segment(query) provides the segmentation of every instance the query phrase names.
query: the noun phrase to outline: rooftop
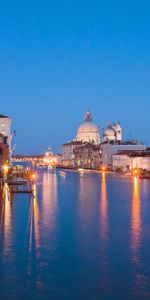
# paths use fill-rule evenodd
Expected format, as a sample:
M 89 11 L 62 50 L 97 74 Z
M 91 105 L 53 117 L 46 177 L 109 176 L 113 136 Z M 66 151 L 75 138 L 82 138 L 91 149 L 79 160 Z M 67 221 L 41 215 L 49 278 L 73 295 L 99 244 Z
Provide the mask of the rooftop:
M 69 142 L 62 145 L 63 146 L 76 145 L 82 145 L 82 142 L 80 141 L 69 141 Z
M 0 114 L 0 118 L 8 118 L 10 117 Z
M 116 156 L 121 155 L 125 155 L 131 157 L 150 157 L 150 149 L 147 149 L 145 150 L 138 151 L 132 150 L 133 151 L 129 150 L 123 151 L 119 151 L 115 154 L 113 155 Z
M 144 145 L 142 142 L 137 140 L 131 139 L 132 140 L 117 141 L 105 141 L 101 143 L 103 144 L 118 145 Z

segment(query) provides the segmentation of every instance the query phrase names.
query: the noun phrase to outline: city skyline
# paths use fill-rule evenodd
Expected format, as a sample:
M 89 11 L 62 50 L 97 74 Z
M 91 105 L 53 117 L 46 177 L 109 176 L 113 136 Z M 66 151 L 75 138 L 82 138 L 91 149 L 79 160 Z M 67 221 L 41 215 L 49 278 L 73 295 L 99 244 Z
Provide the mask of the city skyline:
M 141 140 L 149 146 L 150 140 L 148 131 L 150 106 L 149 97 L 150 93 L 149 82 L 150 71 L 149 67 L 150 63 L 149 54 L 150 50 L 149 35 L 150 22 L 148 13 L 150 5 L 142 6 L 138 3 L 126 1 L 126 4 L 121 4 L 117 1 L 102 3 L 98 1 L 91 2 L 72 3 L 68 1 L 53 3 L 44 0 L 41 6 L 34 1 L 23 3 L 16 1 L 1 4 L 0 17 L 0 62 L 1 66 L 0 79 L 1 101 L 0 113 L 8 115 L 13 119 L 13 127 L 17 132 L 16 141 L 13 142 L 17 144 L 16 153 L 30 153 L 43 152 L 50 143 L 56 152 L 60 152 L 62 143 L 72 140 L 80 123 L 82 123 L 85 113 L 89 107 L 95 121 L 100 127 L 104 127 L 110 122 L 121 122 L 124 133 L 124 138 L 132 137 Z
M 45 151 L 49 144 L 55 152 L 60 153 L 62 144 L 72 140 L 75 140 L 77 132 L 78 126 L 84 122 L 84 115 L 82 118 L 81 122 L 76 126 L 72 129 L 72 124 L 68 124 L 69 127 L 71 127 L 71 131 L 70 129 L 66 129 L 66 135 L 64 135 L 64 141 L 63 139 L 59 139 L 58 144 L 57 141 L 53 143 L 52 144 L 53 139 L 51 139 L 51 143 L 48 137 L 46 140 L 46 133 L 45 136 L 45 141 L 40 144 L 38 144 L 38 152 L 35 145 L 37 142 L 37 140 L 31 138 L 31 142 L 29 139 L 29 146 L 27 143 L 26 147 L 24 143 L 23 145 L 18 144 L 19 140 L 23 138 L 23 136 L 18 137 L 18 132 L 20 132 L 16 126 L 15 125 L 15 121 L 12 116 L 9 115 L 10 118 L 12 118 L 12 148 L 15 144 L 16 145 L 15 149 L 15 153 L 22 154 L 39 154 Z M 130 139 L 134 139 L 143 142 L 149 146 L 149 142 L 148 138 L 146 143 L 144 137 L 144 134 L 142 138 L 142 131 L 141 134 L 141 138 L 137 135 L 133 135 L 133 131 L 131 129 L 127 135 L 127 130 L 124 130 L 124 126 L 121 127 L 123 127 L 123 140 Z M 95 124 L 96 122 L 99 127 L 101 140 L 103 137 L 103 132 L 106 127 L 111 123 L 113 124 L 115 120 L 109 120 L 109 122 L 102 124 L 98 125 L 100 124 L 94 120 L 96 119 L 92 118 Z M 24 132 L 27 139 L 28 134 L 30 136 L 29 132 L 27 131 L 28 132 Z M 128 124 L 126 124 L 126 129 L 128 126 Z M 37 134 L 37 132 L 35 129 L 35 134 Z M 146 131 L 147 135 L 149 134 Z M 31 148 L 30 145 L 30 141 L 31 143 Z M 120 119 L 118 122 L 120 123 Z M 69 136 L 69 132 L 71 133 Z M 50 136 L 53 137 L 53 135 Z M 121 124 L 122 125 L 122 121 Z

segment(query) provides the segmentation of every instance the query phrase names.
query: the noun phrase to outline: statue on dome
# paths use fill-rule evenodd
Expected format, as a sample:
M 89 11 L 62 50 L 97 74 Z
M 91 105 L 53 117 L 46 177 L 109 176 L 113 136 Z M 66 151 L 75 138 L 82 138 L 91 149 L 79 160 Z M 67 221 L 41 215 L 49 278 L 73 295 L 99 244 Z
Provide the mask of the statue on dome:
M 85 120 L 85 121 L 90 122 L 92 121 L 92 117 L 90 111 L 88 111 L 87 113 L 86 111 Z

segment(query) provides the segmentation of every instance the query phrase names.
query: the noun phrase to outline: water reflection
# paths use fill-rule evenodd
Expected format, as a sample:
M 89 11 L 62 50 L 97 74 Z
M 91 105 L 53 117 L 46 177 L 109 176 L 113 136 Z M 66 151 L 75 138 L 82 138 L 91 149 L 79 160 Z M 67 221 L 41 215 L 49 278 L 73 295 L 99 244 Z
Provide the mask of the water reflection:
M 43 280 L 42 275 L 41 262 L 43 256 L 44 250 L 46 256 L 52 243 L 52 239 L 49 238 L 54 230 L 55 219 L 56 215 L 57 201 L 57 173 L 52 173 L 44 172 L 42 179 L 42 202 L 39 202 L 37 197 L 40 196 L 38 189 L 38 196 L 37 195 L 36 185 L 34 184 L 32 187 L 33 191 L 33 195 L 30 201 L 29 209 L 28 224 L 27 234 L 28 240 L 28 269 L 27 267 L 28 279 L 29 279 L 28 284 L 30 287 L 30 277 L 34 278 L 35 287 L 39 288 L 43 287 Z M 40 203 L 40 208 L 38 207 Z M 40 227 L 42 223 L 42 228 Z
M 132 256 L 132 260 L 134 264 L 138 264 L 140 263 L 140 259 L 139 252 L 141 241 L 141 223 L 140 206 L 140 202 L 139 185 L 139 181 L 137 177 L 134 177 L 133 188 L 132 208 L 131 227 L 131 244 Z
M 2 231 L 4 235 L 3 239 L 3 243 L 4 257 L 11 251 L 12 245 L 12 199 L 10 191 L 9 186 L 5 183 L 3 187 L 0 188 L 0 219 L 1 223 Z
M 40 256 L 40 233 L 39 214 L 39 209 L 37 195 L 36 189 L 36 185 L 34 184 L 33 183 L 32 189 L 33 193 L 31 199 L 30 198 L 29 212 L 27 236 L 29 237 L 28 250 L 28 259 L 27 270 L 27 274 L 32 276 L 34 278 L 35 284 L 38 287 L 41 281 L 40 276 L 40 275 L 37 270 L 38 268 L 38 260 Z M 28 278 L 29 280 L 28 285 L 30 285 L 30 277 Z
M 80 204 L 80 212 L 81 216 L 89 220 L 89 222 L 94 213 L 94 211 L 96 208 L 94 204 L 94 200 L 96 196 L 96 187 L 97 183 L 91 175 L 91 174 L 82 173 L 81 171 L 79 179 L 80 180 L 79 184 L 80 184 L 79 194 Z
M 106 252 L 107 243 L 108 239 L 108 208 L 107 193 L 106 176 L 106 175 L 103 171 L 101 181 L 101 193 L 100 210 L 100 233 L 101 245 L 100 249 L 101 255 L 103 258 L 103 262 L 107 262 L 104 259 Z
M 54 229 L 56 224 L 56 220 L 57 200 L 58 195 L 57 194 L 57 173 L 46 173 L 46 171 L 43 175 L 43 181 L 42 200 L 42 208 L 43 224 L 51 233 Z
M 33 242 L 35 245 L 36 255 L 37 257 L 39 253 L 38 253 L 40 246 L 40 238 L 39 221 L 39 210 L 37 196 L 36 190 L 36 186 L 34 183 L 32 187 L 33 193 L 33 194 L 30 201 L 29 216 L 28 225 L 29 223 L 29 253 L 33 252 L 32 251 L 33 246 Z
M 143 299 L 145 291 L 143 291 L 147 289 L 146 285 L 148 284 L 148 280 L 144 273 L 145 273 L 143 267 L 143 260 L 141 252 L 141 246 L 142 242 L 141 235 L 141 225 L 142 227 L 141 220 L 141 202 L 139 188 L 140 180 L 136 177 L 135 176 L 133 183 L 133 190 L 132 207 L 131 228 L 131 259 L 132 267 L 133 283 L 134 281 L 133 288 L 133 293 L 136 297 L 140 297 L 140 299 Z
M 41 171 L 38 177 L 38 182 L 33 187 L 33 196 L 16 194 L 13 198 L 13 207 L 8 186 L 6 184 L 4 189 L 0 189 L 0 288 L 2 299 L 20 299 L 21 294 L 23 299 L 92 299 L 92 297 L 106 299 L 150 299 L 144 295 L 149 293 L 150 285 L 148 280 L 150 275 L 149 248 L 149 234 L 150 220 L 149 216 L 150 204 L 149 198 L 150 188 L 150 183 L 134 178 L 132 184 L 132 179 L 106 174 L 96 174 L 86 173 L 77 175 L 77 172 L 67 173 L 65 184 L 59 173 Z M 118 190 L 122 191 L 121 196 Z
M 103 171 L 101 178 L 101 190 L 100 209 L 100 254 L 101 270 L 102 274 L 100 284 L 102 286 L 103 292 L 104 290 L 107 294 L 109 287 L 109 279 L 108 273 L 109 275 L 108 266 L 108 251 L 107 253 L 108 245 L 108 232 L 109 228 L 108 211 L 108 207 L 107 190 L 107 186 L 106 175 Z

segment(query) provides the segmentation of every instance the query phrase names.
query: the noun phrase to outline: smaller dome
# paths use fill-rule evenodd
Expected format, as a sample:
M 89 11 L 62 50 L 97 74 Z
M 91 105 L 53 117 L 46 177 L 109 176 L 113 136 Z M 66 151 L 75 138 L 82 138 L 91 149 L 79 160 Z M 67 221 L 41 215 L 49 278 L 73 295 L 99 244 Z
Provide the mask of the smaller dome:
M 108 128 L 104 130 L 104 134 L 102 135 L 110 137 L 111 136 L 115 136 L 115 133 L 113 129 L 109 128 Z

